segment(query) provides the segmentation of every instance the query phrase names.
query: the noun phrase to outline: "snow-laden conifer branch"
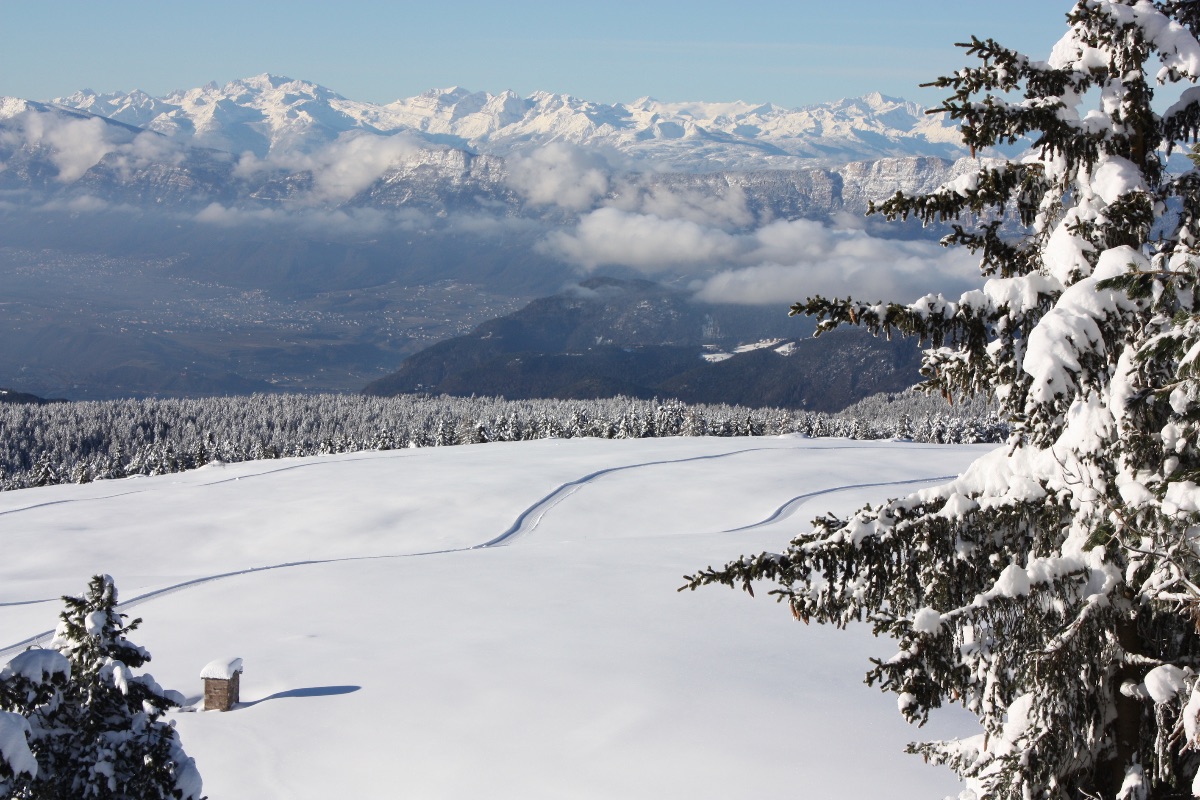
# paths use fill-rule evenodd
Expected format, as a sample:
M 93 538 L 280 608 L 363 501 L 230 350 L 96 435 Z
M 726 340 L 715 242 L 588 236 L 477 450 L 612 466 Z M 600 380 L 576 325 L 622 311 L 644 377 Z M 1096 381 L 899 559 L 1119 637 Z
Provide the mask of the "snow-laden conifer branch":
M 1032 224 L 1040 200 L 1046 189 L 1041 180 L 1043 171 L 1039 165 L 1009 164 L 1002 163 L 984 169 L 977 173 L 968 173 L 927 195 L 907 196 L 900 192 L 878 205 L 872 200 L 868 205 L 868 214 L 881 214 L 888 220 L 907 220 L 910 216 L 927 225 L 957 219 L 964 213 L 984 214 L 991 209 L 1002 207 L 1008 198 L 1015 198 L 1014 208 L 1022 225 Z
M 1025 138 L 1033 144 L 1027 157 L 1007 167 L 981 163 L 978 178 L 961 178 L 924 197 L 897 196 L 875 209 L 892 218 L 958 219 L 945 244 L 966 246 L 981 257 L 982 288 L 953 300 L 935 295 L 907 304 L 809 298 L 792 309 L 819 317 L 819 332 L 844 324 L 918 337 L 929 345 L 923 366 L 932 389 L 993 395 L 1013 427 L 1007 447 L 979 461 L 956 481 L 840 519 L 820 518 L 782 554 L 748 557 L 689 576 L 687 587 L 772 581 L 797 618 L 841 625 L 860 619 L 897 639 L 899 653 L 875 663 L 868 680 L 897 695 L 901 713 L 917 722 L 945 701 L 959 702 L 979 716 L 981 733 L 967 740 L 914 745 L 912 750 L 958 771 L 977 798 L 1144 798 L 1200 795 L 1200 447 L 1200 306 L 1198 300 L 1200 174 L 1167 175 L 1165 155 L 1198 131 L 1200 95 L 1192 85 L 1200 74 L 1200 3 L 1139 0 L 1079 0 L 1068 16 L 1068 30 L 1045 62 L 1036 62 L 983 38 L 963 46 L 982 63 L 934 83 L 953 92 L 940 109 L 962 123 L 965 140 L 977 149 Z M 1155 93 L 1181 83 L 1173 107 L 1160 118 Z M 996 222 L 1014 215 L 1029 227 L 1017 233 Z

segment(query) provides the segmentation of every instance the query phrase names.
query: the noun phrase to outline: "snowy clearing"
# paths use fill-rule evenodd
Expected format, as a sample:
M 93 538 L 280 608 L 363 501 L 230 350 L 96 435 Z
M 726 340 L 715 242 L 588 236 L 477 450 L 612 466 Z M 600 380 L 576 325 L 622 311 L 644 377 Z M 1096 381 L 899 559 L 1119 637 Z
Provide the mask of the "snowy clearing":
M 213 800 L 338 797 L 550 797 L 599 798 L 744 797 L 791 789 L 811 798 L 932 798 L 955 792 L 953 775 L 902 753 L 907 741 L 972 731 L 952 713 L 921 732 L 902 723 L 893 699 L 861 684 L 869 655 L 890 656 L 891 648 L 861 628 L 847 632 L 798 625 L 771 599 L 716 589 L 677 594 L 682 574 L 749 552 L 781 548 L 811 517 L 828 510 L 844 512 L 958 472 L 992 446 L 949 446 L 786 437 L 753 438 L 581 439 L 476 445 L 244 463 L 164 476 L 0 493 L 0 641 L 5 661 L 55 624 L 63 593 L 78 594 L 93 573 L 112 573 L 130 612 L 146 621 L 130 638 L 150 649 L 155 679 L 199 702 L 202 667 L 217 658 L 243 658 L 241 704 L 229 713 L 176 713 L 179 730 Z

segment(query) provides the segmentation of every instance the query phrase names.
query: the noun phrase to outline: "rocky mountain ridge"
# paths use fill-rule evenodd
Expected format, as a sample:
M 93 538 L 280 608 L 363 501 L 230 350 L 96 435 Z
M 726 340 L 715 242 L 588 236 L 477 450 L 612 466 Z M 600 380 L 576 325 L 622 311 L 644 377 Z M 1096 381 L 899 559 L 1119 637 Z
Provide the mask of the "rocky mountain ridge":
M 318 84 L 265 74 L 220 85 L 212 84 L 155 98 L 142 91 L 102 94 L 87 89 L 49 103 L 0 97 L 0 190 L 21 206 L 55 203 L 201 211 L 215 204 L 218 209 L 415 209 L 441 215 L 458 209 L 495 216 L 562 219 L 620 198 L 682 189 L 718 195 L 742 192 L 746 223 L 776 219 L 825 218 L 842 211 L 860 214 L 870 201 L 901 191 L 925 191 L 973 167 L 954 127 L 915 104 L 876 94 L 798 109 L 751 103 L 663 103 L 650 98 L 610 105 L 541 92 L 522 99 L 510 91 L 495 95 L 454 87 L 380 105 L 350 100 Z

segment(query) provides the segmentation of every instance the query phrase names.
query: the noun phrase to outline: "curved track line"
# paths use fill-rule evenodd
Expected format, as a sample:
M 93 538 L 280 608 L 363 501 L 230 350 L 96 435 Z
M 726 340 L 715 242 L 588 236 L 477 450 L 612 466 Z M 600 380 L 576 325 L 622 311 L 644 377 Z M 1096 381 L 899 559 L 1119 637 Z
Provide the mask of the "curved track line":
M 147 592 L 117 604 L 118 609 L 123 611 L 148 600 L 177 592 L 198 585 L 227 578 L 273 570 L 304 566 L 366 560 L 376 560 L 406 558 L 460 552 L 473 548 L 451 548 L 446 550 L 426 551 L 413 553 L 319 559 L 289 562 L 226 572 L 194 579 Z M 53 635 L 53 629 L 39 633 L 0 649 L 0 656 L 4 656 L 21 648 Z M 50 602 L 49 600 L 7 603 L 6 605 L 17 605 Z
M 45 502 L 4 511 L 0 511 L 0 516 L 8 515 L 58 505 L 81 503 L 98 501 L 142 493 L 147 489 L 139 489 L 120 493 L 87 498 L 72 498 Z
M 146 601 L 201 584 L 237 576 L 278 569 L 349 561 L 391 559 L 471 551 L 503 546 L 520 536 L 536 528 L 546 513 L 584 485 L 606 474 L 643 467 L 712 459 L 752 452 L 771 450 L 806 449 L 802 448 L 760 447 L 709 455 L 638 463 L 603 469 L 562 485 L 523 511 L 505 532 L 480 545 L 404 554 L 347 557 L 331 559 L 296 561 L 232 571 L 190 580 L 141 594 L 118 604 L 118 608 L 124 610 Z M 5 656 L 54 634 L 50 629 L 0 648 L 0 656 Z M 50 600 L 12 602 L 6 605 L 17 605 L 50 602 Z M 260 474 L 268 474 L 309 465 L 296 465 Z M 532 525 L 525 525 L 533 517 Z M 237 479 L 224 479 L 221 483 Z
M 313 460 L 306 463 L 277 468 L 203 483 L 192 484 L 186 488 L 208 487 L 316 466 L 327 466 L 329 462 L 321 460 L 323 456 L 307 456 Z M 0 511 L 0 517 L 57 505 L 94 502 L 147 492 L 149 487 L 114 494 L 83 498 L 71 498 L 46 502 Z M 844 446 L 791 447 L 762 447 L 686 459 L 682 461 L 704 458 L 717 458 L 738 453 L 762 450 L 794 450 L 817 451 L 848 449 Z M 336 463 L 382 460 L 394 457 L 411 457 L 416 454 L 398 449 L 389 451 L 369 451 L 373 453 L 390 453 L 386 456 L 346 458 Z M 607 471 L 627 469 L 639 466 L 649 466 L 674 462 L 668 460 L 631 465 L 604 470 L 590 477 L 595 477 Z M 127 481 L 138 480 L 150 477 L 164 477 L 192 472 L 197 470 L 186 470 L 181 473 L 170 473 L 160 476 L 134 475 L 115 480 Z M 893 444 L 888 449 L 896 449 L 913 446 L 919 448 L 931 445 L 911 442 L 906 444 Z M 851 445 L 849 449 L 884 449 L 883 445 L 865 444 L 861 446 Z M 232 462 L 222 466 L 232 466 L 250 462 Z M 845 440 L 853 443 L 861 440 Z M 348 454 L 328 454 L 332 456 Z M 480 547 L 492 544 L 488 542 Z M 813 441 L 809 439 L 800 441 Z
M 839 492 L 858 489 L 942 482 L 954 479 L 955 475 L 898 481 L 870 483 L 842 486 L 812 492 L 797 496 L 786 502 L 768 517 L 762 521 L 739 527 L 720 531 L 724 533 L 735 533 L 760 528 L 789 517 L 801 506 L 813 498 Z
M 278 569 L 353 561 L 395 559 L 475 551 L 505 546 L 536 529 L 546 514 L 585 485 L 607 474 L 639 468 L 717 459 L 754 452 L 793 450 L 824 450 L 847 449 L 843 447 L 757 447 L 700 456 L 638 463 L 602 469 L 561 485 L 522 512 L 505 532 L 479 545 L 410 553 L 295 561 L 231 571 L 190 580 L 144 593 L 118 604 L 119 609 L 124 610 L 146 601 L 202 584 L 233 577 Z M 763 526 L 791 514 L 809 498 L 850 489 L 937 481 L 940 477 L 918 480 L 836 487 L 796 497 L 786 503 L 764 521 L 728 531 L 735 532 Z M 0 656 L 6 656 L 54 634 L 50 629 L 0 648 Z M 318 465 L 314 462 L 281 468 L 195 486 L 208 486 Z M 143 489 L 104 497 L 56 501 L 0 513 L 9 514 L 50 505 L 112 498 L 147 491 Z M 0 607 L 53 602 L 49 599 L 3 603 Z M 867 445 L 856 449 L 880 449 Z M 374 460 L 360 458 L 347 460 Z
M 117 498 L 151 491 L 151 486 L 128 491 L 91 497 L 56 500 L 0 511 L 0 516 L 9 515 L 57 505 L 93 502 Z M 184 485 L 183 488 L 193 489 L 243 481 L 274 474 L 317 466 L 327 466 L 331 463 L 327 461 L 313 461 L 306 463 L 293 465 L 200 483 Z M 154 476 L 138 475 L 129 476 L 117 480 L 137 480 L 153 477 L 167 477 L 171 475 L 184 475 L 198 470 L 186 470 L 179 473 L 169 473 Z M 335 463 L 346 463 L 363 461 L 386 460 L 389 456 L 370 458 L 366 457 L 346 458 Z M 395 453 L 395 457 L 409 457 L 408 453 L 398 451 L 371 451 L 378 453 Z M 180 482 L 173 480 L 172 485 L 181 486 Z M 223 464 L 221 468 L 234 464 Z M 238 464 L 249 462 L 232 462 Z
M 697 461 L 710 460 L 754 452 L 811 448 L 758 447 L 694 457 L 646 462 L 602 469 L 561 485 L 548 495 L 525 510 L 507 530 L 495 538 L 468 549 L 483 549 L 505 545 L 535 530 L 548 512 L 584 486 L 605 475 L 628 470 L 670 464 L 679 464 Z
M 42 603 L 53 602 L 61 598 L 56 597 L 54 598 L 49 598 L 38 600 L 14 601 L 0 603 L 0 607 L 7 607 L 38 604 Z
M 316 466 L 329 466 L 331 462 L 322 460 L 314 460 L 306 463 L 287 466 L 244 475 L 225 478 L 207 483 L 195 484 L 193 488 L 207 487 L 245 480 Z M 390 451 L 369 451 L 376 454 L 374 457 L 363 457 L 345 458 L 333 463 L 339 464 L 366 461 L 388 460 L 392 458 L 403 457 L 411 457 L 409 453 L 402 450 L 392 450 Z M 231 466 L 248 462 L 234 462 L 224 466 Z M 382 453 L 395 454 L 387 456 L 381 456 Z M 322 459 L 322 456 L 313 457 L 306 458 Z M 331 456 L 344 454 L 326 454 Z

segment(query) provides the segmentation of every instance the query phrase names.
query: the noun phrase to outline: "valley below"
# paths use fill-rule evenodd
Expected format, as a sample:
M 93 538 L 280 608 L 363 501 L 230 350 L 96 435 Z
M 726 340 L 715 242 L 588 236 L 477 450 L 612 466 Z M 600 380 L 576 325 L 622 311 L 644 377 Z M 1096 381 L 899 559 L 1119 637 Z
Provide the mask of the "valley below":
M 188 396 L 266 391 L 354 391 L 389 372 L 407 356 L 445 338 L 468 332 L 476 323 L 514 310 L 522 299 L 452 279 L 409 285 L 396 280 L 367 288 L 315 291 L 283 299 L 263 289 L 192 278 L 180 266 L 180 259 L 143 260 L 50 250 L 0 249 L 0 279 L 5 291 L 0 306 L 0 335 L 7 345 L 0 351 L 0 376 L 43 395 L 81 400 L 145 396 Z

